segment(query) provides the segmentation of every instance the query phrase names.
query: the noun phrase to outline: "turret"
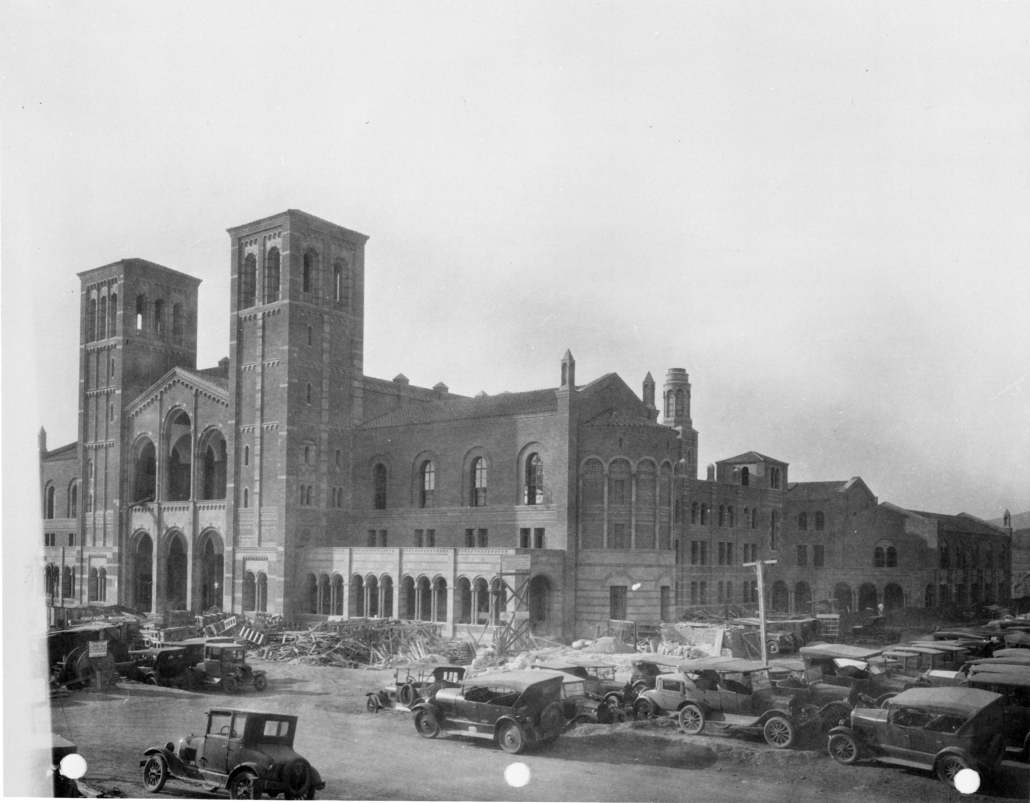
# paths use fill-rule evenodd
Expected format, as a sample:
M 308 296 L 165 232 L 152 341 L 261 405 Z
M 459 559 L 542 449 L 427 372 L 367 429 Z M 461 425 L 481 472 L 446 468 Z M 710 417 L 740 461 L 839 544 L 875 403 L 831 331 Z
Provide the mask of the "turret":
M 567 350 L 561 361 L 561 382 L 560 387 L 563 389 L 575 390 L 575 361 L 570 350 Z
M 656 421 L 658 416 L 658 411 L 655 402 L 655 391 L 656 385 L 650 372 L 648 372 L 643 382 L 643 400 L 649 416 L 652 421 Z

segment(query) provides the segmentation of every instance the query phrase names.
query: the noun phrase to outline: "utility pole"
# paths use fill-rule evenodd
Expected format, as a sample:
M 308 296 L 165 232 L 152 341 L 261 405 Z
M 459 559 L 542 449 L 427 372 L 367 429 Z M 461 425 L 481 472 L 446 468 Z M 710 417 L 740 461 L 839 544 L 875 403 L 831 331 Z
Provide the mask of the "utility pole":
M 764 596 L 764 580 L 763 565 L 774 565 L 779 561 L 775 560 L 767 560 L 746 563 L 742 564 L 746 567 L 754 567 L 757 574 L 759 605 L 760 633 L 762 663 L 767 665 L 768 661 L 767 651 L 765 607 Z

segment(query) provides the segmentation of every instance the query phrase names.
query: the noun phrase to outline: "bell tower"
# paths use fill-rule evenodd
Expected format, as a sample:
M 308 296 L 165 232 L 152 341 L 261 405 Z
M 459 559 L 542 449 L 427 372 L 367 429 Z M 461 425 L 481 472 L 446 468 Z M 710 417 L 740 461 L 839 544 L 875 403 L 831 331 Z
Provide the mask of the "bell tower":
M 684 368 L 673 368 L 668 370 L 663 387 L 663 424 L 677 430 L 680 434 L 682 457 L 686 462 L 687 477 L 697 478 L 698 444 L 698 432 L 692 427 L 691 412 L 691 388 L 689 377 Z

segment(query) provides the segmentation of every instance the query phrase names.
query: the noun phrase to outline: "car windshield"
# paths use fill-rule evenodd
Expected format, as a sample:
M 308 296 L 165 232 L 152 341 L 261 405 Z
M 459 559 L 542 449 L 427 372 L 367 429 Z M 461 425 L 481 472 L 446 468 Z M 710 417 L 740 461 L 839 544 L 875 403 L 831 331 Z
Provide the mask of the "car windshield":
M 607 681 L 614 681 L 615 677 L 615 667 L 610 667 L 605 666 L 601 667 L 590 667 L 587 672 L 595 679 Z
M 231 730 L 232 714 L 228 712 L 214 712 L 210 714 L 209 723 L 208 734 L 213 735 L 228 736 Z
M 870 675 L 878 675 L 887 673 L 887 663 L 880 655 L 868 661 L 840 658 L 834 659 L 834 663 L 838 669 L 844 669 L 844 672 L 838 673 L 845 675 L 849 674 L 848 669 L 852 672 L 864 672 Z
M 562 685 L 563 697 L 566 698 L 581 696 L 586 694 L 584 682 L 580 680 L 578 681 L 573 681 L 564 681 Z

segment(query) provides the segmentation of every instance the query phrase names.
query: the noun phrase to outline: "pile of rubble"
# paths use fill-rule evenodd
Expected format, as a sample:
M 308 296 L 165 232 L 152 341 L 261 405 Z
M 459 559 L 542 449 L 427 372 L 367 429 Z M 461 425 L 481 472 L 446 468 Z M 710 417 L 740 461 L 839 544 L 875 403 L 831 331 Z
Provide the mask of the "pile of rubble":
M 441 645 L 439 624 L 394 620 L 351 619 L 337 622 L 321 622 L 304 631 L 287 631 L 266 634 L 264 646 L 256 650 L 255 654 L 265 660 L 312 665 L 328 665 L 344 667 L 385 666 L 394 661 L 424 661 L 438 653 Z

